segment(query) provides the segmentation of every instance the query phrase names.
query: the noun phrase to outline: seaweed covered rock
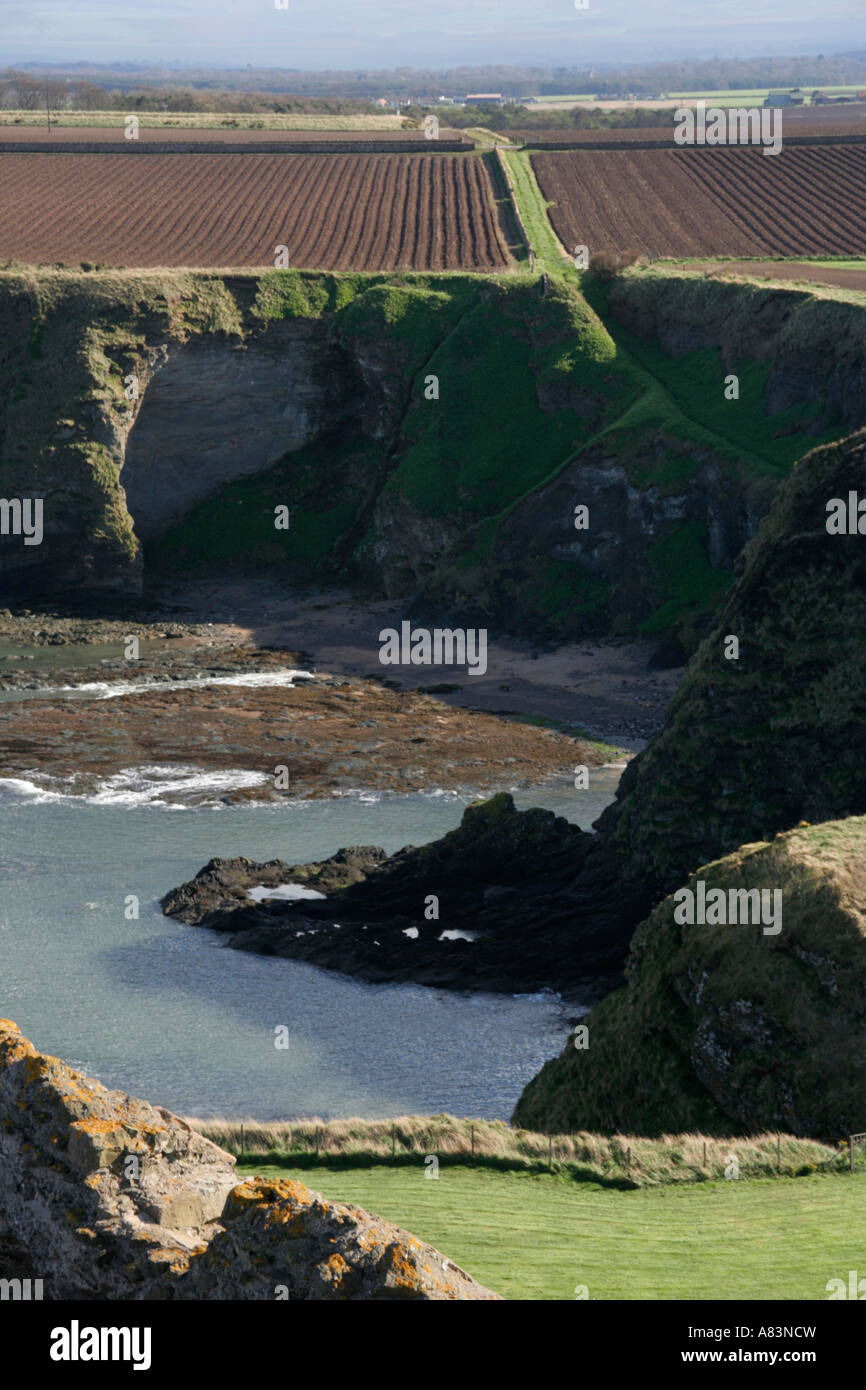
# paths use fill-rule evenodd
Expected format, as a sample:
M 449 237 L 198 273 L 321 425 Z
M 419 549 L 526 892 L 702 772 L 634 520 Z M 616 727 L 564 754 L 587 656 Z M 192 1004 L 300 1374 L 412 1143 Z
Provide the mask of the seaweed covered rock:
M 254 1179 L 235 1187 L 227 1206 L 225 1227 L 184 1278 L 181 1296 L 212 1299 L 309 1301 L 316 1300 L 374 1301 L 387 1300 L 494 1300 L 500 1297 L 476 1283 L 470 1276 L 431 1247 L 405 1231 L 359 1208 L 327 1200 L 298 1182 Z
M 656 1135 L 681 1131 L 727 1134 L 769 1129 L 832 1140 L 866 1129 L 866 816 L 796 829 L 767 842 L 751 844 L 700 869 L 676 894 L 665 899 L 636 931 L 627 968 L 628 983 L 590 1011 L 559 1057 L 547 1063 L 523 1091 L 513 1121 L 528 1128 L 558 1132 L 584 1129 Z M 780 895 L 761 899 L 759 921 L 757 893 Z M 713 910 L 698 911 L 701 897 Z

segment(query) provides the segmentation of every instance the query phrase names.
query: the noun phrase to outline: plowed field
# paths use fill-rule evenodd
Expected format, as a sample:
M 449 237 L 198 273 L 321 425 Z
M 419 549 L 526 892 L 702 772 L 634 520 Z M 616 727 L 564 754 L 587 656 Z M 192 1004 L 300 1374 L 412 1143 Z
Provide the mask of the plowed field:
M 532 165 L 545 198 L 554 204 L 548 212 L 559 239 L 569 248 L 586 244 L 590 252 L 632 249 L 661 256 L 866 255 L 866 143 L 848 145 L 785 147 L 779 155 L 766 157 L 758 147 L 664 150 L 556 152 L 532 154 Z
M 434 154 L 440 144 L 458 142 L 471 149 L 474 143 L 459 130 L 440 129 L 437 141 L 428 141 L 422 129 L 344 130 L 310 129 L 237 129 L 214 127 L 150 127 L 141 125 L 137 140 L 126 140 L 123 125 L 84 126 L 54 125 L 49 132 L 45 125 L 7 125 L 0 120 L 0 147 L 38 147 L 42 151 L 97 147 L 133 154 L 156 147 L 191 149 L 195 152 L 227 146 L 232 150 L 279 147 L 288 149 L 327 146 L 338 152 L 343 149 L 350 153 L 355 146 L 401 150 L 419 149 Z
M 487 172 L 480 158 L 445 155 L 153 155 L 145 159 L 117 154 L 14 154 L 0 155 L 0 260 L 15 259 L 32 263 L 92 261 L 119 266 L 273 267 L 276 247 L 287 246 L 290 266 L 338 270 L 449 269 L 490 270 L 508 265 L 508 254 L 500 234 Z

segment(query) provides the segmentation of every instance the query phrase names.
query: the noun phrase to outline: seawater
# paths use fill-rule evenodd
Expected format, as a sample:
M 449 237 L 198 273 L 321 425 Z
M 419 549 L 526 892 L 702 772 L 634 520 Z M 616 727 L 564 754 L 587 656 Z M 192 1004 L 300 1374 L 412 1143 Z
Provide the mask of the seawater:
M 366 984 L 310 965 L 231 951 L 219 935 L 164 918 L 158 900 L 167 890 L 190 878 L 210 857 L 235 855 L 300 862 L 324 858 L 346 844 L 378 844 L 390 852 L 439 837 L 458 824 L 468 798 L 448 794 L 397 796 L 367 794 L 268 805 L 175 807 L 156 804 L 145 780 L 139 801 L 51 796 L 25 781 L 0 780 L 0 1013 L 14 1020 L 41 1050 L 54 1053 L 112 1086 L 189 1115 L 279 1119 L 447 1112 L 507 1119 L 524 1084 L 562 1045 L 573 1013 L 552 992 L 528 997 L 461 995 L 414 986 Z M 514 794 L 518 806 L 545 805 L 587 828 L 613 796 L 621 770 L 605 768 L 593 771 L 589 791 L 552 787 Z M 278 1024 L 289 1027 L 288 1051 L 273 1047 Z M 124 909 L 129 894 L 139 899 L 139 920 L 127 920 Z

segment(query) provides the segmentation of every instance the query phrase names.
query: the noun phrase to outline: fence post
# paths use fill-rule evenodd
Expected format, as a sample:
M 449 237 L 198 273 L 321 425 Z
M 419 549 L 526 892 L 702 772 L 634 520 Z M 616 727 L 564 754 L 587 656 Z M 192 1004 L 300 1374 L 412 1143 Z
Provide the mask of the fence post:
M 777 1134 L 777 1165 L 781 1168 L 781 1136 Z
M 392 1158 L 395 1157 L 395 1148 L 396 1142 L 395 1129 L 395 1125 L 392 1124 Z
M 854 1140 L 853 1136 L 849 1136 L 849 1160 L 850 1172 L 854 1174 Z
M 703 1166 L 706 1167 L 707 1163 L 707 1144 L 704 1140 L 703 1149 Z
M 630 1170 L 631 1160 L 631 1148 L 629 1145 L 627 1148 L 627 1170 Z
M 549 1148 L 548 1161 L 549 1171 L 552 1171 L 552 1133 L 549 1136 Z

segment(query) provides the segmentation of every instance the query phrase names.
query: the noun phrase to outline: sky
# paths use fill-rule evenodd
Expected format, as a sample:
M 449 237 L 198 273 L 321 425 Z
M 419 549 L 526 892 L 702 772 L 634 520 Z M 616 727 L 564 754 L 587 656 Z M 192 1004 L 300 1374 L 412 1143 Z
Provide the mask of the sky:
M 678 58 L 775 56 L 840 52 L 866 48 L 866 0 L 288 0 L 288 8 L 276 8 L 284 0 L 25 0 L 0 0 L 0 67 L 23 62 L 137 62 L 239 67 L 248 65 L 319 70 L 329 68 L 450 67 L 497 63 L 582 66 L 597 62 L 626 63 Z

